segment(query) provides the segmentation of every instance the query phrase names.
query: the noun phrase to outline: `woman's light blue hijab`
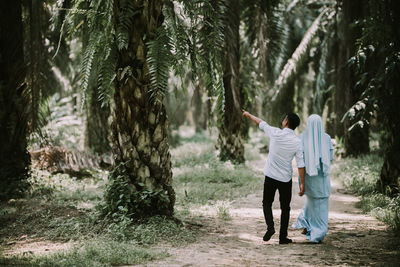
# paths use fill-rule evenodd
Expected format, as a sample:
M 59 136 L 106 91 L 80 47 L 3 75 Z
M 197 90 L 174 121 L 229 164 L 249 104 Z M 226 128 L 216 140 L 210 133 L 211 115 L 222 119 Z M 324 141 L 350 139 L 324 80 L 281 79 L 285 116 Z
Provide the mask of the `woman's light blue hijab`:
M 320 162 L 322 162 L 323 173 L 326 177 L 330 172 L 330 137 L 324 131 L 321 116 L 314 114 L 307 119 L 307 123 L 306 130 L 302 133 L 301 138 L 303 146 L 305 163 L 306 173 L 310 176 L 317 176 L 321 168 Z

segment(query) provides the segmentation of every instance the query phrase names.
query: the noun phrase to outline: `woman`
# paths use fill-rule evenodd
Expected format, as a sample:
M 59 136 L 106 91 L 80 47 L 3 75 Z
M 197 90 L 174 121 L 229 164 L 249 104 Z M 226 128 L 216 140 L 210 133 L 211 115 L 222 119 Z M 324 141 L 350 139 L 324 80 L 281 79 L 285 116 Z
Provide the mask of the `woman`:
M 305 180 L 305 194 L 307 198 L 305 206 L 293 226 L 295 229 L 304 229 L 303 232 L 310 241 L 317 243 L 321 243 L 327 233 L 328 225 L 328 213 L 330 189 L 330 182 L 329 178 L 330 172 L 330 163 L 333 159 L 333 149 L 330 136 L 324 132 L 322 121 L 320 115 L 312 114 L 307 120 L 307 126 L 305 131 L 300 136 L 303 146 L 306 173 Z

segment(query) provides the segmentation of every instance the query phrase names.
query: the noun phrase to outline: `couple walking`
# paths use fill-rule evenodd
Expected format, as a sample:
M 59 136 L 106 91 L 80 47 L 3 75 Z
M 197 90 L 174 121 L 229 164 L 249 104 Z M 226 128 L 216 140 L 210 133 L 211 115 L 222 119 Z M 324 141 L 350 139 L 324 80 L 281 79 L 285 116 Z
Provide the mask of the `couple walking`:
M 290 215 L 290 205 L 292 194 L 292 161 L 295 156 L 299 174 L 300 196 L 307 195 L 306 203 L 304 207 L 293 226 L 295 229 L 303 229 L 303 232 L 310 241 L 317 243 L 322 242 L 327 232 L 328 226 L 328 206 L 330 191 L 330 183 L 329 179 L 330 167 L 330 163 L 333 159 L 333 149 L 330 136 L 324 132 L 321 117 L 315 114 L 311 115 L 307 120 L 306 130 L 298 137 L 294 133 L 295 128 L 300 124 L 300 119 L 296 114 L 292 113 L 287 114 L 282 123 L 282 129 L 271 126 L 261 119 L 243 110 L 243 116 L 249 118 L 259 126 L 270 138 L 269 153 L 266 164 L 263 171 L 265 176 L 263 199 L 263 210 L 265 219 L 267 226 L 267 231 L 262 239 L 267 242 L 275 232 L 272 210 L 272 204 L 274 200 L 276 190 L 279 190 L 279 197 L 281 212 L 281 218 L 279 238 L 279 244 L 286 244 L 293 243 L 288 237 L 288 227 Z

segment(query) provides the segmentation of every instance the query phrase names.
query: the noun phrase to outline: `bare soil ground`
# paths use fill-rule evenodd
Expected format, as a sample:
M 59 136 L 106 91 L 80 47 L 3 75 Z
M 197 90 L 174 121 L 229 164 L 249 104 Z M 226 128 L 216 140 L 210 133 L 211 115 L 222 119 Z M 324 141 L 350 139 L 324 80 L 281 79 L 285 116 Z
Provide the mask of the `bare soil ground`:
M 294 243 L 286 245 L 278 245 L 278 231 L 269 242 L 264 242 L 262 238 L 266 230 L 261 204 L 262 200 L 262 190 L 243 199 L 239 199 L 233 202 L 230 209 L 232 220 L 226 221 L 205 213 L 200 219 L 196 218 L 196 222 L 202 224 L 204 233 L 197 241 L 184 247 L 172 248 L 166 248 L 172 256 L 163 260 L 146 264 L 145 266 L 400 266 L 400 240 L 389 230 L 385 224 L 368 215 L 363 214 L 359 209 L 355 208 L 355 203 L 359 201 L 357 197 L 346 194 L 339 183 L 332 180 L 332 194 L 330 198 L 329 229 L 323 244 L 311 244 L 299 230 L 289 229 L 289 238 L 292 238 Z M 293 192 L 291 216 L 290 224 L 294 222 L 305 203 L 305 197 L 299 197 L 297 179 L 293 179 Z M 279 229 L 279 222 L 280 212 L 277 192 L 273 208 L 276 228 Z M 261 167 L 258 163 L 256 168 Z

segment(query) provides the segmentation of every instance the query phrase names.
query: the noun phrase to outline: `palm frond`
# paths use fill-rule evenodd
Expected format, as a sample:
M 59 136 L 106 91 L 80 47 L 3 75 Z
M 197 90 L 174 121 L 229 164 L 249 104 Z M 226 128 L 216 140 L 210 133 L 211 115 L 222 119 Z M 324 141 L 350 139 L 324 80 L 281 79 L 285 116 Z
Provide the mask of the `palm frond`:
M 172 55 L 171 51 L 172 45 L 171 39 L 168 35 L 166 29 L 162 26 L 155 30 L 154 36 L 155 38 L 151 40 L 146 43 L 148 50 L 147 57 L 146 59 L 149 66 L 149 71 L 151 84 L 150 93 L 151 99 L 154 101 L 162 102 L 168 88 L 168 84 L 169 72 L 172 61 Z
M 73 0 L 71 9 L 61 9 L 67 13 L 60 29 L 71 39 L 76 38 L 77 34 L 81 32 L 83 47 L 83 55 L 81 65 L 81 72 L 80 79 L 82 99 L 82 109 L 85 103 L 87 90 L 89 85 L 99 91 L 98 95 L 103 104 L 109 101 L 113 86 L 112 82 L 115 74 L 116 45 L 113 12 L 113 0 Z M 128 14 L 123 14 L 122 19 L 117 27 L 120 31 L 130 27 L 133 14 L 130 1 L 124 1 L 124 10 Z M 122 43 L 119 43 L 120 48 Z
M 215 105 L 214 111 L 218 114 L 221 120 L 224 113 L 225 105 L 225 99 L 223 83 L 222 61 L 223 59 L 222 52 L 225 45 L 225 39 L 224 22 L 226 11 L 226 4 L 222 1 L 204 1 L 204 2 L 200 10 L 200 14 L 203 18 L 200 24 L 200 28 L 198 36 L 199 40 L 199 55 L 202 66 L 202 72 L 206 74 L 206 88 L 210 96 L 217 98 L 217 105 Z
M 207 93 L 209 97 L 209 101 L 215 104 L 210 112 L 217 112 L 217 114 L 223 114 L 224 104 L 224 97 L 222 77 L 223 77 L 221 61 L 222 62 L 223 58 L 222 52 L 225 44 L 224 19 L 226 18 L 226 4 L 224 0 L 182 0 L 178 2 L 183 6 L 181 10 L 183 15 L 186 34 L 182 40 L 182 44 L 186 43 L 188 50 L 183 50 L 188 52 L 187 60 L 191 67 L 191 76 L 193 84 L 197 83 L 199 79 L 204 79 Z
M 304 61 L 304 60 L 309 49 L 316 34 L 320 28 L 321 22 L 331 10 L 330 8 L 325 8 L 318 16 L 307 31 L 302 40 L 294 52 L 289 60 L 288 60 L 279 76 L 276 80 L 274 86 L 276 89 L 274 96 L 272 97 L 272 101 L 275 101 L 279 93 L 281 88 L 287 84 L 294 75 L 296 71 Z
M 41 129 L 46 123 L 46 113 L 43 104 L 49 96 L 54 93 L 55 89 L 60 85 L 54 74 L 49 59 L 51 57 L 49 51 L 49 44 L 45 44 L 45 38 L 50 30 L 47 20 L 50 15 L 46 5 L 30 1 L 26 3 L 25 32 L 25 57 L 27 65 L 26 87 L 23 93 L 26 103 L 25 107 L 28 122 L 28 130 L 41 137 L 43 137 Z
M 180 12 L 182 12 L 182 7 L 176 6 L 173 1 L 165 1 L 163 13 L 165 17 L 165 27 L 167 31 L 168 36 L 171 38 L 172 52 L 174 55 L 172 58 L 173 61 L 172 66 L 174 68 L 175 74 L 179 77 L 184 77 L 186 72 L 185 67 L 187 64 L 187 56 L 189 53 L 189 47 L 188 45 L 190 42 L 188 31 L 188 26 Z
M 141 10 L 135 9 L 135 3 L 134 1 L 126 0 L 121 0 L 121 8 L 120 6 L 121 13 L 119 17 L 120 20 L 117 23 L 117 33 L 116 31 L 117 46 L 119 50 L 126 49 L 128 48 L 129 40 L 129 31 L 130 31 L 133 24 L 133 20 L 134 16 L 141 13 Z
M 84 53 L 82 64 L 82 89 L 83 93 L 86 93 L 87 88 L 88 88 L 90 76 L 91 76 L 93 63 L 97 49 L 98 45 L 100 42 L 100 36 L 93 34 L 90 38 L 88 44 L 88 45 L 85 50 Z
M 103 60 L 100 60 L 99 64 L 98 73 L 98 79 L 99 101 L 103 104 L 101 105 L 106 105 L 110 102 L 112 95 L 113 83 L 115 79 L 116 75 L 115 71 L 116 63 L 116 49 L 107 45 L 104 52 L 105 56 Z
M 288 23 L 284 23 L 281 38 L 281 43 L 279 47 L 279 50 L 277 54 L 276 59 L 273 70 L 273 77 L 276 79 L 279 75 L 282 70 L 282 65 L 284 64 L 284 60 L 286 59 L 288 43 L 289 41 L 290 26 Z M 283 24 L 281 20 L 280 22 Z

